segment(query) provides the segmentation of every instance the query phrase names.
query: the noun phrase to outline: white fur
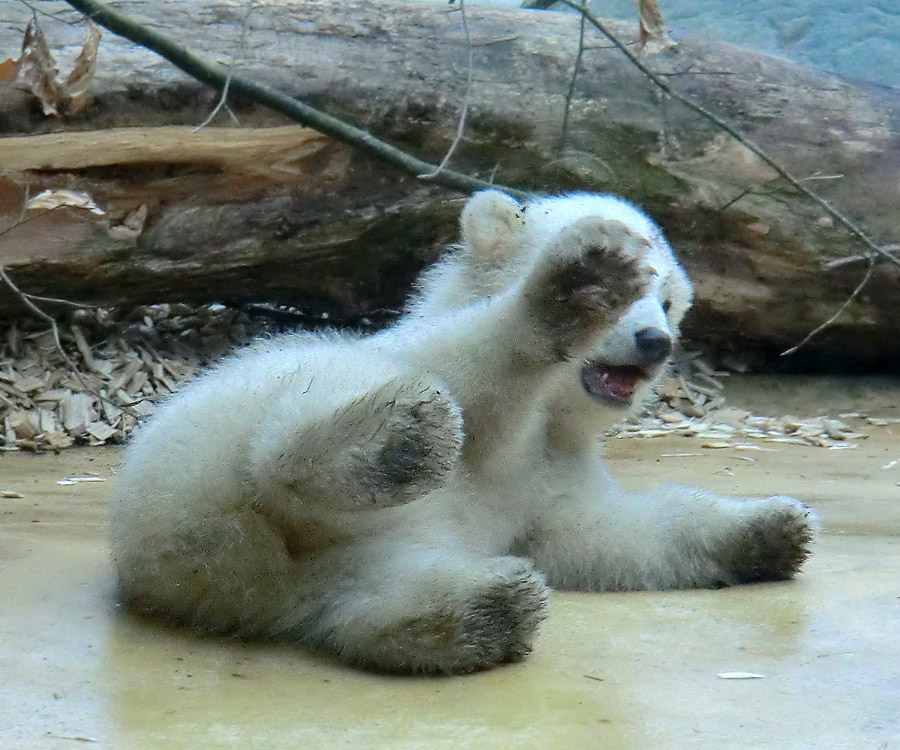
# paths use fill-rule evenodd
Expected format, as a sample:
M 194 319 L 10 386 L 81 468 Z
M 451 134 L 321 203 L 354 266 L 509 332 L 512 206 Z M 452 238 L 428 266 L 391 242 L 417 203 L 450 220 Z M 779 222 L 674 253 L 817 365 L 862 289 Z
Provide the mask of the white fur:
M 614 366 L 636 362 L 635 332 L 649 327 L 674 337 L 690 301 L 690 286 L 658 229 L 642 212 L 614 197 L 583 194 L 540 199 L 523 206 L 504 194 L 490 190 L 473 196 L 462 214 L 462 245 L 424 276 L 407 313 L 396 326 L 373 336 L 303 334 L 274 339 L 229 359 L 172 398 L 130 444 L 111 504 L 113 545 L 123 596 L 134 608 L 208 631 L 296 639 L 369 667 L 394 671 L 465 672 L 524 657 L 546 609 L 546 584 L 582 590 L 705 587 L 793 575 L 806 555 L 811 519 L 803 505 L 787 497 L 745 502 L 669 485 L 638 495 L 622 492 L 603 464 L 595 437 L 628 409 L 588 394 L 580 378 L 585 361 Z M 635 393 L 634 404 L 650 391 L 664 363 L 653 362 Z M 571 309 L 576 325 L 559 316 Z

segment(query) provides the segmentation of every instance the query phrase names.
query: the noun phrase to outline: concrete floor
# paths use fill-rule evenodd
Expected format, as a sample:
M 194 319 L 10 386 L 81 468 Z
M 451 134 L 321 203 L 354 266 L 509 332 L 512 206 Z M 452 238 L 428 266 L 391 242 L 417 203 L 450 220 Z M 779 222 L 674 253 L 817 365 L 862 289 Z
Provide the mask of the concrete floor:
M 436 750 L 447 748 L 585 748 L 619 749 L 724 748 L 891 750 L 900 746 L 900 464 L 881 468 L 900 456 L 900 431 L 881 428 L 855 450 L 835 451 L 786 445 L 744 461 L 729 451 L 706 450 L 686 437 L 613 441 L 608 452 L 624 482 L 634 488 L 664 480 L 694 483 L 723 492 L 756 494 L 792 493 L 818 506 L 826 528 L 804 573 L 794 582 L 712 591 L 611 594 L 557 594 L 533 655 L 521 664 L 467 677 L 430 679 L 388 678 L 359 672 L 289 646 L 204 639 L 131 618 L 117 610 L 105 531 L 107 483 L 56 484 L 63 477 L 93 473 L 108 479 L 121 453 L 112 449 L 68 451 L 59 456 L 0 455 L 0 488 L 23 495 L 0 500 L 0 749 L 37 748 L 304 748 L 378 748 Z M 762 674 L 760 679 L 720 679 L 726 671 Z

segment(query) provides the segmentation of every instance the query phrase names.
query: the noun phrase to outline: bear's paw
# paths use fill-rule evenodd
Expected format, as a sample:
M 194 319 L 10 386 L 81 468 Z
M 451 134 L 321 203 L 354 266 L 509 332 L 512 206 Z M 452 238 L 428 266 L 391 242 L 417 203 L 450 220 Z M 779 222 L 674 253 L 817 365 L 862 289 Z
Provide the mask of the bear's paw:
M 599 330 L 613 326 L 620 316 L 637 300 L 646 294 L 654 271 L 644 262 L 649 246 L 646 239 L 618 221 L 592 216 L 580 219 L 557 235 L 551 242 L 540 266 L 530 279 L 528 295 L 536 316 L 542 321 L 554 341 L 554 354 L 566 358 L 580 343 L 587 343 Z

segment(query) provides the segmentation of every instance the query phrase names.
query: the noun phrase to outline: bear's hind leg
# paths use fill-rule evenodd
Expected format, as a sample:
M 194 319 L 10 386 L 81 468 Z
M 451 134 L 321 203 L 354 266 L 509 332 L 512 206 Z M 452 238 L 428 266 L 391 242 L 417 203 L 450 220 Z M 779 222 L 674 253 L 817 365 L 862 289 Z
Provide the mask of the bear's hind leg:
M 540 528 L 516 550 L 532 559 L 554 587 L 579 590 L 622 590 L 688 588 L 712 588 L 750 582 L 782 580 L 795 576 L 808 556 L 818 522 L 815 513 L 796 499 L 780 496 L 757 500 L 722 497 L 700 490 L 663 484 L 649 491 L 627 495 L 616 490 L 602 502 L 588 500 L 561 507 L 543 519 Z
M 329 551 L 313 563 L 317 571 L 329 570 L 320 594 L 313 601 L 305 600 L 280 620 L 272 635 L 299 640 L 366 668 L 393 673 L 468 673 L 523 659 L 531 650 L 537 627 L 546 615 L 547 588 L 528 560 L 511 557 L 476 558 L 428 545 L 414 545 L 395 539 Z
M 746 583 L 790 579 L 797 573 L 808 556 L 818 522 L 816 514 L 801 502 L 788 496 L 774 496 L 761 500 L 743 500 L 743 517 L 715 546 L 712 551 L 727 576 L 727 582 Z

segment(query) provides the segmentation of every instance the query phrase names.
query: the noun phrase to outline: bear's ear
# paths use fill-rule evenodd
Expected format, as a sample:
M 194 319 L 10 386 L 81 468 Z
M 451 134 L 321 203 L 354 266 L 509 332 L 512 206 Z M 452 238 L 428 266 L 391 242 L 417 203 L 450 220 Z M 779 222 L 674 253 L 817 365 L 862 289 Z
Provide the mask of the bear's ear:
M 524 215 L 522 205 L 509 195 L 497 190 L 484 190 L 473 195 L 466 205 L 462 213 L 460 222 L 463 241 L 478 260 L 494 265 L 503 263 L 515 250 L 524 231 Z

